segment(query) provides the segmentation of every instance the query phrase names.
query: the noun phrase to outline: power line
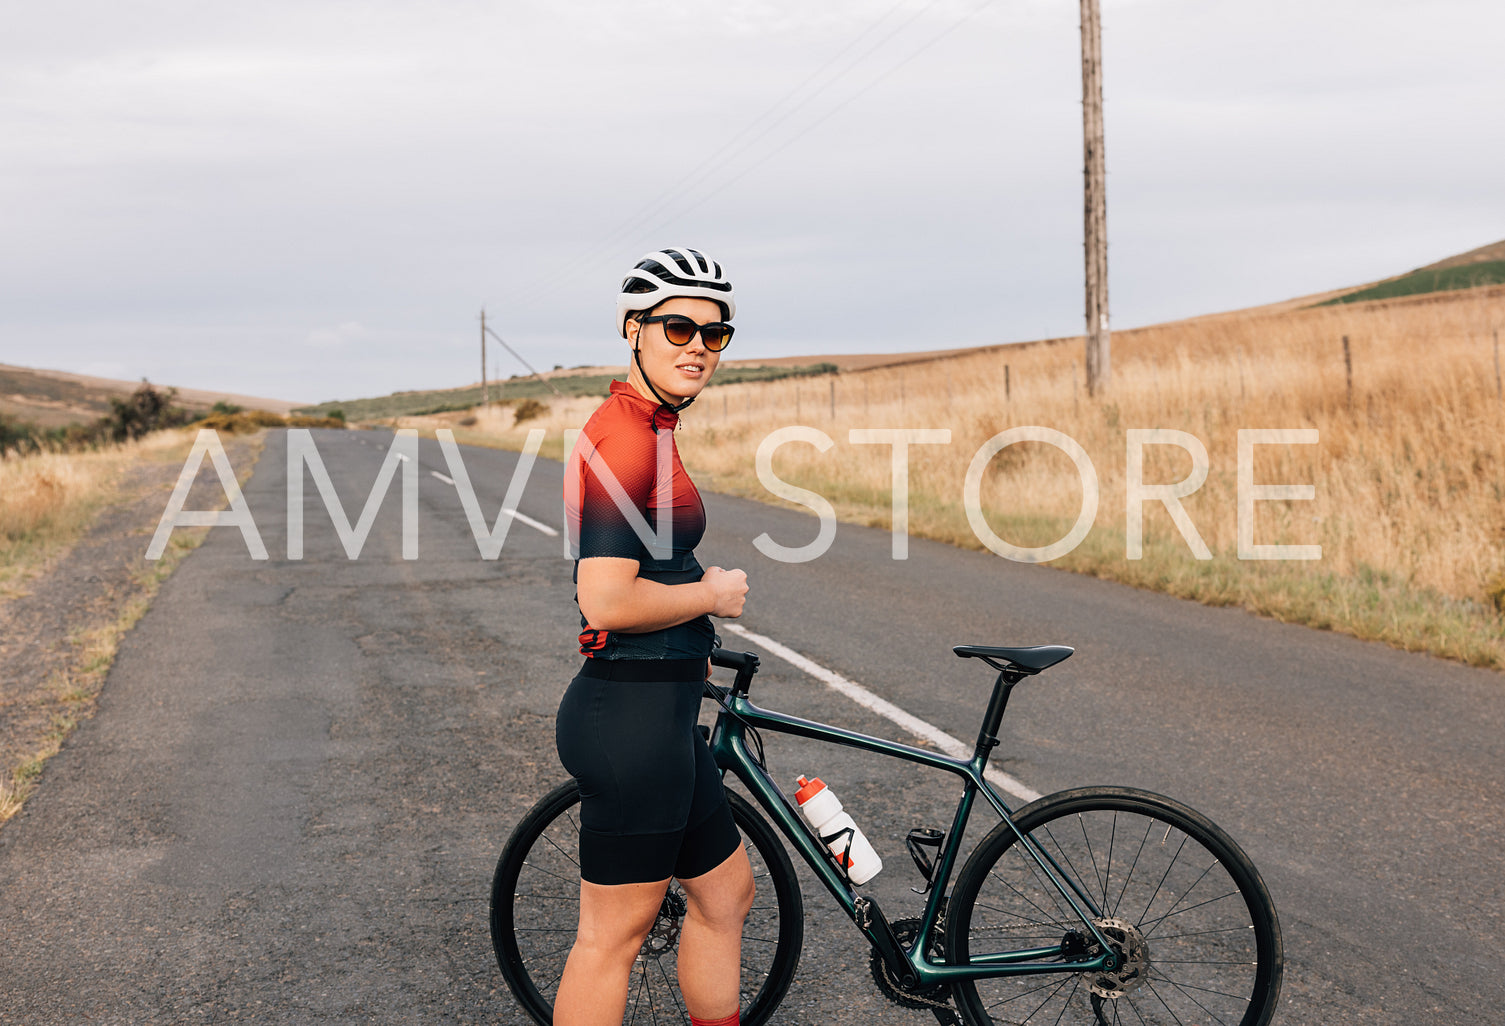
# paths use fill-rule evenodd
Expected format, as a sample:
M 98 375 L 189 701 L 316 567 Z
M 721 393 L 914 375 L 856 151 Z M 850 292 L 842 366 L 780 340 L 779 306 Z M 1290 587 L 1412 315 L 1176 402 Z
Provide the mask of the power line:
M 928 11 L 939 0 L 934 0 L 917 10 L 819 87 L 809 93 L 746 142 L 738 145 L 752 129 L 830 67 L 859 41 L 881 23 L 905 1 L 900 0 L 866 30 L 852 41 L 837 55 L 792 90 L 674 185 L 607 237 L 609 243 L 618 235 L 630 232 L 666 205 L 682 195 L 686 187 L 695 188 L 708 176 L 742 155 L 846 76 L 874 52 Z
M 980 12 L 993 4 L 997 0 L 984 0 L 981 3 L 910 54 L 871 80 L 865 85 L 832 108 L 825 114 L 786 140 L 776 148 L 746 167 L 737 175 L 690 205 L 677 212 L 670 219 L 651 230 L 657 233 L 675 220 L 696 209 L 723 192 L 818 127 L 889 76 L 909 63 Z
M 852 71 L 868 57 L 932 8 L 940 0 L 931 0 L 893 28 L 872 46 L 866 49 L 828 80 L 812 91 L 744 144 L 738 145 L 755 128 L 807 86 L 819 78 L 908 0 L 899 0 L 814 72 L 789 91 L 673 185 L 593 244 L 580 251 L 526 295 L 517 298 L 522 302 L 553 294 L 563 283 L 561 279 L 579 271 L 582 266 L 597 262 L 621 239 L 637 230 L 643 222 L 683 195 L 687 183 L 693 189 L 736 157 L 740 156 Z
M 493 330 L 483 324 L 483 330 L 512 355 L 522 363 L 536 377 L 551 389 L 557 397 L 563 398 L 562 393 L 552 383 L 549 379 L 545 378 L 534 368 L 516 351 L 509 345 Z

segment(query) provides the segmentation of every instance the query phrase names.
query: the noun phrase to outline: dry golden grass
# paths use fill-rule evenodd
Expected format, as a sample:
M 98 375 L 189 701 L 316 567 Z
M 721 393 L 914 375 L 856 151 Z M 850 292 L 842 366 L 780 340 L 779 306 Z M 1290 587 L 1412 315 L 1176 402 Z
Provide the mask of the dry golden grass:
M 770 430 L 798 423 L 818 428 L 836 443 L 825 454 L 798 442 L 779 449 L 773 468 L 780 478 L 830 498 L 843 519 L 884 526 L 890 524 L 890 447 L 849 443 L 847 432 L 855 428 L 949 428 L 951 443 L 910 448 L 910 532 L 981 549 L 963 509 L 963 483 L 971 458 L 988 439 L 1011 426 L 1044 425 L 1073 437 L 1091 456 L 1102 495 L 1093 530 L 1079 548 L 1052 564 L 1215 604 L 1236 604 L 1269 615 L 1490 666 L 1505 667 L 1505 511 L 1505 402 L 1497 392 L 1493 338 L 1505 329 L 1505 287 L 1332 307 L 1235 312 L 1113 334 L 1113 388 L 1101 401 L 1085 395 L 1081 343 L 1042 344 L 825 378 L 710 387 L 685 415 L 678 446 L 701 485 L 771 501 L 754 471 L 754 452 Z M 990 528 L 1012 544 L 1038 547 L 1064 536 L 1078 515 L 1082 487 L 1068 457 L 1040 443 L 1023 443 L 996 456 L 983 479 L 982 504 Z M 1144 504 L 1144 558 L 1129 560 L 1125 547 L 1127 430 L 1175 429 L 1198 437 L 1209 453 L 1210 475 L 1183 504 L 1215 558 L 1198 561 L 1158 501 Z M 1251 561 L 1237 558 L 1237 431 L 1250 428 L 1315 428 L 1319 445 L 1260 447 L 1254 460 L 1256 483 L 1316 485 L 1314 501 L 1261 501 L 1255 510 L 1256 543 L 1321 545 L 1320 561 Z M 514 426 L 507 410 L 487 412 L 459 439 L 518 447 L 530 427 L 550 429 L 544 455 L 558 456 L 561 428 L 580 427 L 596 400 L 556 402 L 546 416 Z M 1192 459 L 1176 446 L 1146 446 L 1145 483 L 1172 483 L 1188 475 Z M 1351 392 L 1341 340 L 1349 336 Z M 441 417 L 406 421 L 433 427 Z
M 97 450 L 74 452 L 41 452 L 0 459 L 0 599 L 15 594 L 22 585 L 45 567 L 47 561 L 75 541 L 101 507 L 116 498 L 123 475 L 137 460 L 182 460 L 191 444 L 191 433 L 168 431 L 154 433 L 139 440 Z

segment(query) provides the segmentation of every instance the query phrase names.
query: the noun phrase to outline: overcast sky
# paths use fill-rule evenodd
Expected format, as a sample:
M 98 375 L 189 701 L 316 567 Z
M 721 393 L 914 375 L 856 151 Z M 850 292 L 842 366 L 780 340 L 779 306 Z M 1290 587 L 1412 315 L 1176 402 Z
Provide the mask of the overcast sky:
M 1072 0 L 680 0 L 511 2 L 51 0 L 8 6 L 0 46 L 0 361 L 307 401 L 457 385 L 478 379 L 478 312 L 538 367 L 625 360 L 611 321 L 617 283 L 642 252 L 668 244 L 698 245 L 724 264 L 738 289 L 736 357 L 955 347 L 1081 332 L 1081 139 L 1078 5 Z M 1112 324 L 1127 327 L 1366 282 L 1505 237 L 1505 6 L 1494 0 L 1265 0 L 1103 0 Z M 494 349 L 499 377 L 523 369 Z

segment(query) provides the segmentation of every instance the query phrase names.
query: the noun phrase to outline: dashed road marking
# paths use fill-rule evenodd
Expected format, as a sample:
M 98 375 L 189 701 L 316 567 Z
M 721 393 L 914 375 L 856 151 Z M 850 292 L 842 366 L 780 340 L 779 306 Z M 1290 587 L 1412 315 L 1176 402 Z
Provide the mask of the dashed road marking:
M 805 656 L 770 638 L 753 632 L 735 623 L 721 622 L 717 628 L 730 631 L 775 655 L 873 712 L 893 722 L 913 735 L 929 741 L 946 754 L 958 759 L 970 759 L 974 748 L 845 677 L 816 663 Z M 1042 795 L 1009 774 L 990 768 L 985 771 L 985 777 L 990 783 L 1025 802 L 1032 802 Z
M 550 537 L 558 537 L 560 532 L 550 526 L 527 516 L 514 509 L 504 508 L 501 512 L 536 529 Z
M 504 508 L 501 512 L 551 537 L 557 537 L 559 532 L 548 525 L 527 516 L 514 509 L 508 509 Z M 449 485 L 454 486 L 456 482 L 451 478 L 435 470 L 429 470 L 432 476 Z

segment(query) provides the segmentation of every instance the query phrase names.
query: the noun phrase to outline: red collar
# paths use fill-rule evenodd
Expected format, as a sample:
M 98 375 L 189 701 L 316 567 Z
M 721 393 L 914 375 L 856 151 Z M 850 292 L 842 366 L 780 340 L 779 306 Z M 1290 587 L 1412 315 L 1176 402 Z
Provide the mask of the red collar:
M 614 380 L 608 385 L 611 396 L 623 397 L 636 405 L 646 415 L 650 415 L 655 429 L 675 429 L 680 416 L 662 405 L 641 395 L 630 383 Z

